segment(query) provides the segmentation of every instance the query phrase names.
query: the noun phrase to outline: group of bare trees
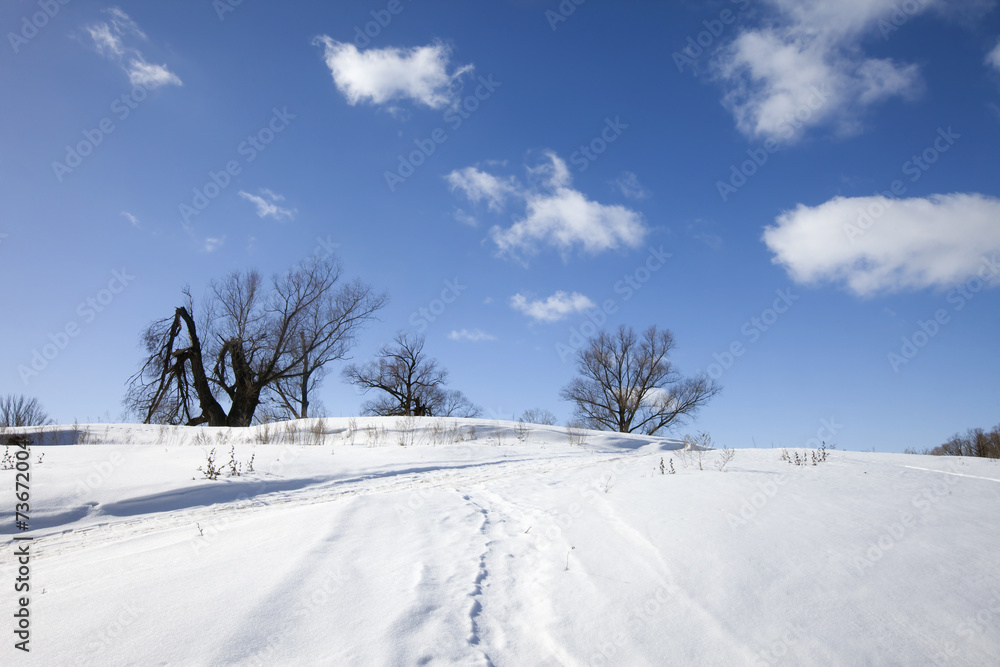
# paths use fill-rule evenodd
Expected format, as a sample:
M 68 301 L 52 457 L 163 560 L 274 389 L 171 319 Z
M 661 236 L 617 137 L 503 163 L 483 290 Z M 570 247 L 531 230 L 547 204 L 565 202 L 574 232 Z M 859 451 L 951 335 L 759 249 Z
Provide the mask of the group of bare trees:
M 361 281 L 344 282 L 338 261 L 310 258 L 283 276 L 275 276 L 268 287 L 257 271 L 236 272 L 211 285 L 208 296 L 197 311 L 189 290 L 185 289 L 186 305 L 176 308 L 172 316 L 152 323 L 141 336 L 148 355 L 137 374 L 130 379 L 125 406 L 148 423 L 224 426 L 249 426 L 261 404 L 290 419 L 310 416 L 310 400 L 332 361 L 344 358 L 353 345 L 359 331 L 385 303 L 388 298 Z
M 210 285 L 207 296 L 197 306 L 188 288 L 183 291 L 187 301 L 170 316 L 151 323 L 141 335 L 147 357 L 128 385 L 125 407 L 147 423 L 248 427 L 254 421 L 310 417 L 316 414 L 316 392 L 333 362 L 346 359 L 360 331 L 387 302 L 387 296 L 359 280 L 345 281 L 337 259 L 310 259 L 267 283 L 257 271 L 234 272 Z M 707 376 L 682 378 L 668 358 L 674 347 L 673 333 L 654 326 L 639 334 L 624 325 L 614 332 L 601 331 L 577 355 L 578 376 L 563 389 L 560 396 L 575 405 L 578 423 L 596 429 L 653 434 L 695 414 L 721 389 Z M 448 372 L 424 352 L 425 339 L 402 331 L 367 363 L 347 365 L 341 375 L 368 396 L 361 409 L 368 415 L 477 417 L 483 412 L 460 391 L 447 389 Z M 526 414 L 527 420 L 554 423 L 555 417 L 547 411 Z
M 924 452 L 931 455 L 981 457 L 995 459 L 1000 459 L 1000 424 L 988 431 L 981 428 L 970 429 L 964 434 L 955 434 L 946 442 L 934 448 Z

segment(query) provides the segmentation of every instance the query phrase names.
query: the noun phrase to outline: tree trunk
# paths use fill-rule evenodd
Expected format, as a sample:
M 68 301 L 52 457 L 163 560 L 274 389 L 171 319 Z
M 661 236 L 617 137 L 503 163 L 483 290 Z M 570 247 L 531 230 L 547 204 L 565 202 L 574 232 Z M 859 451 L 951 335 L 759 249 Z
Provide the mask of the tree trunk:
M 178 321 L 183 321 L 187 329 L 191 342 L 191 346 L 188 353 L 191 364 L 193 382 L 202 412 L 202 417 L 207 419 L 209 426 L 227 426 L 227 416 L 225 411 L 212 394 L 204 368 L 200 341 L 197 335 L 195 323 L 185 307 L 176 308 L 175 315 Z

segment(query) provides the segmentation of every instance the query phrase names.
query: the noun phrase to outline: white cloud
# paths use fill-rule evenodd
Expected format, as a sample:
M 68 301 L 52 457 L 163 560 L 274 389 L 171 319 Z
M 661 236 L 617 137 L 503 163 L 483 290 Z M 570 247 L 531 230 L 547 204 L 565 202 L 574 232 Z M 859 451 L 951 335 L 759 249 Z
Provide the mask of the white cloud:
M 110 16 L 109 22 L 101 22 L 85 27 L 99 54 L 119 64 L 127 74 L 133 86 L 142 86 L 151 89 L 166 85 L 182 85 L 182 80 L 164 65 L 152 64 L 147 62 L 139 49 L 126 45 L 126 39 L 144 41 L 149 40 L 146 35 L 131 18 L 120 9 L 114 7 L 104 11 Z
M 713 62 L 714 76 L 725 85 L 723 104 L 733 115 L 738 129 L 749 137 L 795 142 L 812 126 L 833 125 L 840 134 L 858 133 L 863 114 L 868 107 L 892 97 L 911 98 L 921 91 L 922 81 L 916 65 L 895 63 L 891 59 L 866 58 L 860 47 L 861 39 L 878 18 L 890 16 L 897 0 L 846 0 L 836 3 L 825 0 L 767 0 L 774 12 L 774 19 L 768 26 L 745 30 L 721 51 Z M 911 15 L 919 13 L 932 5 L 934 1 L 917 4 Z
M 574 313 L 583 312 L 596 306 L 588 297 L 576 292 L 569 294 L 563 291 L 558 291 L 544 300 L 530 300 L 522 294 L 516 294 L 509 299 L 511 307 L 536 321 L 549 323 L 559 321 Z
M 794 280 L 799 283 L 840 282 L 857 295 L 866 296 L 885 291 L 951 287 L 976 275 L 1000 250 L 1000 199 L 974 193 L 937 195 L 926 198 L 892 199 L 877 197 L 835 198 L 814 208 L 802 205 L 779 216 L 775 225 L 765 228 L 764 241 L 775 256 L 772 261 L 784 266 Z
M 625 197 L 638 200 L 647 198 L 649 193 L 644 186 L 640 183 L 636 174 L 626 171 L 617 179 L 613 183 L 614 187 Z
M 410 48 L 391 47 L 361 51 L 353 44 L 338 42 L 325 35 L 315 38 L 314 44 L 323 46 L 325 61 L 331 72 L 336 86 L 352 106 L 365 101 L 378 105 L 404 99 L 409 99 L 434 109 L 443 108 L 457 102 L 456 82 L 460 77 L 474 68 L 469 64 L 449 73 L 450 48 L 442 43 Z
M 465 225 L 472 227 L 478 226 L 478 222 L 474 215 L 469 214 L 460 208 L 455 208 L 454 215 L 455 219 Z
M 504 180 L 473 168 L 451 172 L 447 178 L 454 190 L 459 190 L 474 203 L 484 200 L 494 211 L 500 211 L 507 200 L 516 200 L 524 205 L 523 214 L 514 218 L 514 224 L 508 228 L 493 227 L 489 234 L 501 253 L 513 256 L 536 254 L 541 244 L 557 248 L 565 254 L 577 247 L 591 254 L 623 247 L 635 247 L 641 244 L 648 231 L 640 214 L 621 205 L 606 205 L 590 200 L 582 193 L 571 187 L 572 178 L 565 162 L 554 153 L 547 151 L 545 161 L 535 167 L 528 168 L 529 185 L 522 185 L 512 178 Z
M 165 85 L 182 85 L 181 79 L 167 69 L 165 65 L 158 65 L 147 63 L 140 59 L 132 59 L 126 69 L 132 86 L 143 86 L 152 89 Z
M 483 341 L 489 341 L 496 340 L 496 337 L 485 332 L 479 329 L 467 330 L 469 329 L 462 329 L 460 330 L 454 330 L 449 333 L 448 338 L 455 341 L 470 341 L 474 342 Z
M 986 60 L 986 64 L 991 66 L 1000 72 L 1000 41 L 987 56 Z
M 456 170 L 445 176 L 452 191 L 461 190 L 466 197 L 474 204 L 484 200 L 490 209 L 496 211 L 502 210 L 506 198 L 518 195 L 518 188 L 513 178 L 502 179 L 472 167 L 467 167 L 460 170 Z
M 204 243 L 203 247 L 204 251 L 210 253 L 214 251 L 223 245 L 226 237 L 222 236 L 223 237 L 208 237 L 204 239 Z
M 116 33 L 112 33 L 111 27 L 106 23 L 100 23 L 85 28 L 92 38 L 99 53 L 105 57 L 120 56 L 123 54 L 123 46 L 120 38 Z
M 293 220 L 297 210 L 295 209 L 289 209 L 278 206 L 276 202 L 284 201 L 284 196 L 275 193 L 267 189 L 260 189 L 261 196 L 251 194 L 244 191 L 238 192 L 239 196 L 249 201 L 255 205 L 257 210 L 257 215 L 261 218 L 270 217 L 280 222 Z
M 626 246 L 633 247 L 640 245 L 647 231 L 639 214 L 621 205 L 605 205 L 589 200 L 579 190 L 561 189 L 551 195 L 537 195 L 528 198 L 525 217 L 506 229 L 495 227 L 491 229 L 491 236 L 502 254 L 534 253 L 538 243 L 546 243 L 565 252 L 578 245 L 587 253 L 593 254 Z
M 123 216 L 130 222 L 132 226 L 136 228 L 140 228 L 140 224 L 137 218 L 131 213 L 126 211 L 122 211 L 121 214 Z

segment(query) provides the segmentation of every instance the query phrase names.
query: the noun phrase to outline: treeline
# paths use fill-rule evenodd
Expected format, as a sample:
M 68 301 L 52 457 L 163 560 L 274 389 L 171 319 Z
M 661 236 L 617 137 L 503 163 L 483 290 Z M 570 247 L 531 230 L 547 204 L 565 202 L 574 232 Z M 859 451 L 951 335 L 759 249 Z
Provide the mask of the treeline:
M 921 453 L 938 456 L 958 456 L 979 457 L 995 459 L 1000 459 L 1000 423 L 989 431 L 979 428 L 971 428 L 963 434 L 957 433 L 944 443 L 931 449 L 926 450 Z
M 358 279 L 348 279 L 336 257 L 306 259 L 286 273 L 267 280 L 255 270 L 236 271 L 212 283 L 200 299 L 184 288 L 182 305 L 164 309 L 164 317 L 148 324 L 139 336 L 144 355 L 135 374 L 128 380 L 124 403 L 127 418 L 151 424 L 245 427 L 258 423 L 324 416 L 326 412 L 316 393 L 334 365 L 347 359 L 362 329 L 375 318 L 388 301 L 387 294 Z M 652 326 L 640 332 L 624 325 L 613 331 L 599 331 L 577 352 L 577 376 L 562 389 L 559 397 L 575 405 L 573 426 L 651 435 L 679 424 L 694 414 L 721 390 L 719 385 L 705 374 L 684 378 L 669 359 L 675 345 L 671 331 Z M 425 338 L 401 331 L 367 362 L 346 365 L 339 375 L 366 396 L 361 413 L 373 416 L 430 417 L 480 417 L 483 411 L 460 391 L 448 387 L 449 372 L 425 351 Z M 47 419 L 37 402 L 14 396 L 0 406 L 6 424 L 21 425 Z M 531 409 L 522 416 L 522 422 L 550 424 L 556 420 L 548 410 Z

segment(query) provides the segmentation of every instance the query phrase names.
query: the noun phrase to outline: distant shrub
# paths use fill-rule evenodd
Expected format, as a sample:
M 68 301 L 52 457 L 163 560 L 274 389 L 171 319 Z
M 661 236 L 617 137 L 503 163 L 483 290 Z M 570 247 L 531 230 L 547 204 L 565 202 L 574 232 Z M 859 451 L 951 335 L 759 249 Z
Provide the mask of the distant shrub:
M 552 412 L 546 409 L 532 408 L 524 411 L 519 420 L 529 424 L 548 425 L 557 425 L 557 418 Z
M 0 397 L 0 427 L 18 427 L 50 425 L 54 423 L 36 398 L 21 395 L 9 394 Z

